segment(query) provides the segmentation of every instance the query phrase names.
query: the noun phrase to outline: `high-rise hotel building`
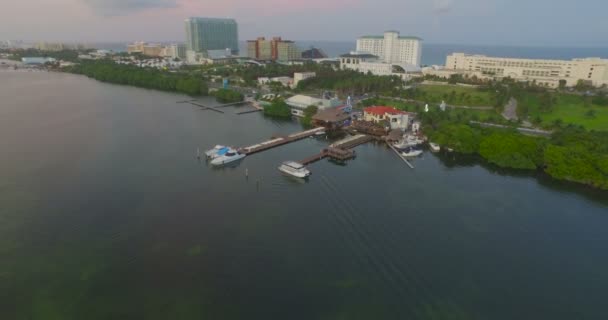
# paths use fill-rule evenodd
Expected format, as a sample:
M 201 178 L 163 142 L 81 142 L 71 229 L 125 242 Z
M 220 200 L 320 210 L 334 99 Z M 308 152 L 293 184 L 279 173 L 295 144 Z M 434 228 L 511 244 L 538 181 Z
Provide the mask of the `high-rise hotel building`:
M 260 37 L 255 40 L 247 41 L 248 55 L 250 58 L 258 60 L 273 60 L 284 61 L 301 60 L 301 53 L 294 41 L 284 40 L 280 37 L 275 37 L 270 40 L 268 40 L 263 37 Z
M 395 31 L 386 31 L 383 36 L 366 36 L 360 37 L 357 41 L 357 52 L 365 52 L 376 56 L 385 63 L 394 64 L 406 64 L 418 67 L 421 65 L 422 39 L 417 37 L 405 36 L 400 36 L 399 32 Z
M 235 55 L 239 53 L 238 36 L 238 27 L 237 22 L 233 19 L 209 18 L 192 17 L 185 20 L 186 42 L 187 50 L 205 55 L 210 50 L 224 50 L 228 49 Z

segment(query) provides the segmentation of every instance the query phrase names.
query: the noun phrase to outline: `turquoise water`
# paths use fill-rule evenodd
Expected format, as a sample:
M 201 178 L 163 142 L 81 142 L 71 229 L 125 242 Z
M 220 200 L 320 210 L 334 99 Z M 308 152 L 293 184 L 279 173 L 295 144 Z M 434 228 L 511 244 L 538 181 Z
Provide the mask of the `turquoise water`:
M 342 167 L 325 160 L 309 166 L 314 175 L 305 183 L 285 177 L 275 168 L 283 161 L 302 159 L 319 151 L 330 142 L 311 138 L 247 158 L 233 168 L 213 169 L 195 159 L 196 149 L 222 143 L 240 146 L 256 143 L 272 136 L 302 130 L 298 123 L 265 119 L 261 114 L 235 115 L 237 108 L 225 108 L 225 115 L 177 103 L 185 96 L 105 84 L 68 74 L 0 72 L 0 319 L 546 319 L 608 319 L 603 301 L 608 285 L 608 194 L 533 175 L 500 171 L 474 159 L 428 154 L 414 162 L 416 169 L 410 170 L 387 147 L 374 143 L 357 147 L 358 158 Z

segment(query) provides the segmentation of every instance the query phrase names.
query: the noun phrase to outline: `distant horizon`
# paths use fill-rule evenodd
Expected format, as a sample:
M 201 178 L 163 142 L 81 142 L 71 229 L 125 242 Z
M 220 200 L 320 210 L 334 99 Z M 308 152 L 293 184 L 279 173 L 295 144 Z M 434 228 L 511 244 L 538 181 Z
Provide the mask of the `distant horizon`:
M 445 42 L 429 42 L 422 40 L 423 45 L 443 45 L 466 46 L 489 47 L 508 47 L 537 48 L 579 48 L 602 49 L 608 49 L 608 44 L 604 45 L 561 45 L 547 44 L 543 45 L 525 44 L 501 44 L 479 43 L 467 43 Z M 74 40 L 33 40 L 11 39 L 0 39 L 0 41 L 21 41 L 26 44 L 47 43 L 83 44 L 128 44 L 142 41 L 148 43 L 185 43 L 185 39 L 175 40 L 149 40 L 141 39 L 120 41 L 122 40 L 87 41 L 89 40 L 80 41 Z M 323 43 L 349 43 L 356 44 L 356 38 L 350 41 L 346 40 L 322 40 L 300 39 L 295 39 L 282 37 L 283 39 L 297 42 L 304 42 L 308 43 L 312 42 Z M 238 42 L 245 42 L 249 40 L 254 40 L 254 38 L 247 38 L 245 39 L 239 39 Z M 281 35 L 273 35 L 277 37 Z M 267 38 L 273 36 L 266 36 Z M 608 51 L 606 53 L 608 56 Z

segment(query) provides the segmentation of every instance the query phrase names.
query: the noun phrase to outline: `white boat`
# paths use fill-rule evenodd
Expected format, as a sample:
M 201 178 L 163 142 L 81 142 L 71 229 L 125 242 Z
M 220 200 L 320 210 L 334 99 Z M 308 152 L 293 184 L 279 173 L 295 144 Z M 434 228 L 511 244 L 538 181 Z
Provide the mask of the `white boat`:
M 298 178 L 306 178 L 311 175 L 311 173 L 306 167 L 299 163 L 291 161 L 287 161 L 287 162 L 282 163 L 280 167 L 278 169 L 282 172 Z
M 230 150 L 229 149 L 229 148 L 225 146 L 221 145 L 216 145 L 215 147 L 209 150 L 205 151 L 205 154 L 207 158 L 214 158 L 218 156 L 218 155 L 222 155 Z
M 430 141 L 429 145 L 432 152 L 438 152 L 442 149 L 441 148 L 438 144 L 431 142 Z
M 410 147 L 417 146 L 423 143 L 423 140 L 421 140 L 414 136 L 409 136 L 405 137 L 400 141 L 392 145 L 396 148 L 399 149 L 404 149 Z
M 320 132 L 316 132 L 315 135 L 317 136 L 321 136 L 326 135 L 326 132 L 324 131 L 318 131 Z
M 246 155 L 246 154 L 231 149 L 231 150 L 224 154 L 213 159 L 210 163 L 214 166 L 220 166 L 243 159 Z
M 409 158 L 412 157 L 416 157 L 420 156 L 423 152 L 422 150 L 413 148 L 410 148 L 412 147 L 405 149 L 402 153 L 401 152 L 402 156 Z

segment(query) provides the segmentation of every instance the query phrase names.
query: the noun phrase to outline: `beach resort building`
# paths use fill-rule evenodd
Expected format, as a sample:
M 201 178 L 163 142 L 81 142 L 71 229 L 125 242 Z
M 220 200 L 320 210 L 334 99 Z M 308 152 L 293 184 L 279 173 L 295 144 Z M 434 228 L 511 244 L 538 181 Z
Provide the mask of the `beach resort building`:
M 340 68 L 344 70 L 345 69 L 354 70 L 363 73 L 369 73 L 380 76 L 389 76 L 393 75 L 398 76 L 404 80 L 408 80 L 410 77 L 410 73 L 419 72 L 420 68 L 407 64 L 403 65 L 388 63 L 379 59 L 379 57 L 368 53 L 358 52 L 353 52 L 340 56 Z
M 608 59 L 594 58 L 587 58 L 567 60 L 530 59 L 490 57 L 483 55 L 472 55 L 461 53 L 454 53 L 446 57 L 445 72 L 457 72 L 461 74 L 469 74 L 478 73 L 496 78 L 502 78 L 509 77 L 521 81 L 534 81 L 539 85 L 555 88 L 559 86 L 560 80 L 564 80 L 567 86 L 575 86 L 580 79 L 592 85 L 597 86 L 608 85 Z
M 376 56 L 383 61 L 390 64 L 394 64 L 420 66 L 421 62 L 422 42 L 421 38 L 409 36 L 401 36 L 398 31 L 387 31 L 381 36 L 365 36 L 358 38 L 357 43 L 356 50 L 360 52 L 365 52 Z
M 238 40 L 238 27 L 237 22 L 233 19 L 211 18 L 192 17 L 184 20 L 186 35 L 186 50 L 192 52 L 187 56 L 196 57 L 199 53 L 205 58 L 209 50 L 230 50 L 232 55 L 237 55 L 239 51 Z

